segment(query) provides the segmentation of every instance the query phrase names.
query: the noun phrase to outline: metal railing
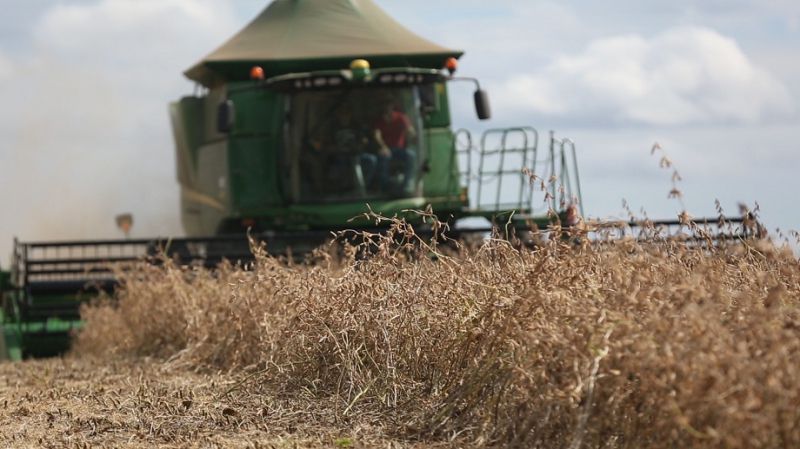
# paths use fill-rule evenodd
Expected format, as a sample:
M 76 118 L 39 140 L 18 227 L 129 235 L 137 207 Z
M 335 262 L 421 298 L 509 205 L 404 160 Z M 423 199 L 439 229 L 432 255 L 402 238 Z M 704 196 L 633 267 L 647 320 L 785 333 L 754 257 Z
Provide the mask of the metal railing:
M 12 282 L 17 288 L 51 290 L 79 290 L 87 286 L 106 287 L 115 282 L 114 269 L 124 268 L 162 253 L 182 263 L 201 261 L 204 265 L 215 266 L 224 259 L 235 261 L 249 261 L 253 259 L 247 236 L 238 235 L 204 238 L 100 240 L 90 241 L 61 241 L 26 243 L 15 239 L 12 260 Z
M 549 145 L 545 151 L 540 150 L 540 133 L 533 127 L 515 127 L 507 128 L 489 129 L 482 134 L 477 144 L 468 130 L 460 129 L 454 135 L 454 155 L 458 160 L 460 184 L 470 193 L 470 210 L 477 212 L 496 212 L 514 210 L 524 214 L 534 214 L 536 206 L 540 206 L 542 214 L 546 214 L 548 210 L 563 211 L 570 205 L 581 205 L 581 193 L 575 145 L 570 139 L 557 139 L 551 130 Z M 537 205 L 536 199 L 542 200 Z

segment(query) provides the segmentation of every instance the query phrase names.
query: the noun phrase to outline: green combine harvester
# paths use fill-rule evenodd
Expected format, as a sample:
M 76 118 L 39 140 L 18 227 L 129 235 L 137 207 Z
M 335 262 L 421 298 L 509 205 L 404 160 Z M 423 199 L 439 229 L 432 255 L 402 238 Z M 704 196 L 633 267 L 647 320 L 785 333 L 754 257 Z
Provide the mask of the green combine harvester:
M 180 211 L 187 238 L 62 242 L 15 242 L 10 271 L 0 272 L 2 298 L 0 358 L 18 359 L 58 355 L 68 349 L 70 333 L 81 327 L 79 305 L 101 292 L 112 292 L 117 284 L 110 266 L 138 261 L 163 249 L 183 263 L 202 263 L 211 268 L 224 259 L 245 261 L 251 258 L 246 232 L 265 242 L 272 253 L 302 255 L 330 238 L 332 230 L 376 230 L 374 221 L 358 217 L 370 210 L 386 216 L 400 216 L 425 229 L 422 219 L 411 211 L 429 208 L 453 224 L 453 235 L 487 231 L 460 227 L 459 220 L 477 216 L 513 229 L 546 228 L 555 216 L 569 222 L 581 212 L 581 195 L 573 142 L 550 135 L 544 144 L 535 128 L 490 129 L 474 140 L 469 131 L 452 129 L 448 84 L 462 81 L 475 86 L 474 103 L 479 119 L 490 118 L 489 98 L 475 79 L 455 76 L 461 51 L 445 48 L 419 37 L 392 19 L 370 0 L 275 0 L 246 27 L 184 74 L 196 83 L 195 94 L 172 103 L 169 109 L 175 141 L 178 180 L 181 194 Z

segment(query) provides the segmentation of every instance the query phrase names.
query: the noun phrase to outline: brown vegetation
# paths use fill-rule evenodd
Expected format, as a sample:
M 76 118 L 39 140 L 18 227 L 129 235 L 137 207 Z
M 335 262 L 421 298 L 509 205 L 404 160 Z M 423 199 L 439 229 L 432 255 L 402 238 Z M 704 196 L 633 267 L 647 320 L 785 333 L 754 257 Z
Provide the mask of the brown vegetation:
M 453 439 L 460 445 L 513 447 L 688 448 L 800 448 L 800 267 L 793 255 L 765 244 L 747 243 L 710 249 L 666 241 L 646 243 L 623 241 L 610 245 L 573 245 L 556 239 L 534 249 L 516 249 L 507 241 L 491 240 L 478 247 L 444 255 L 425 245 L 405 246 L 384 239 L 367 257 L 357 257 L 355 247 L 340 261 L 318 254 L 314 265 L 289 265 L 258 251 L 257 260 L 248 270 L 228 265 L 212 273 L 198 268 L 146 265 L 126 275 L 116 300 L 84 309 L 87 325 L 76 341 L 78 354 L 125 358 L 155 357 L 173 369 L 202 373 L 222 370 L 239 375 L 240 380 L 219 395 L 270 395 L 325 404 L 334 422 L 351 426 L 375 422 L 396 438 L 437 443 Z

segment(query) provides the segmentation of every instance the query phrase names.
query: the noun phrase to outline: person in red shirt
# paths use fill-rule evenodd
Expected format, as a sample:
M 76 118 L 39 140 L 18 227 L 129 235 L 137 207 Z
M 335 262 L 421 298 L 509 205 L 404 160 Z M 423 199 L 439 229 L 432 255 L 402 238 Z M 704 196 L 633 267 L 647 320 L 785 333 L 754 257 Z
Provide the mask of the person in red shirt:
M 411 193 L 415 171 L 415 154 L 408 149 L 408 142 L 416 136 L 416 131 L 407 115 L 397 110 L 391 102 L 386 102 L 382 112 L 374 124 L 374 137 L 379 147 L 378 153 L 377 170 L 381 191 L 387 191 L 389 187 L 390 175 L 389 170 L 392 162 L 396 161 L 403 165 L 403 172 L 402 193 Z

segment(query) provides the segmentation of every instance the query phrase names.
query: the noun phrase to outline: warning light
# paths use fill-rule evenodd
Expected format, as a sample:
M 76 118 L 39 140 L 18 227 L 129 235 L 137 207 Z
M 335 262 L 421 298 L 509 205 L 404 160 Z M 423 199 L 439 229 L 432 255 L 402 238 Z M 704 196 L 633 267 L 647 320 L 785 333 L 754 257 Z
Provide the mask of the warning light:
M 364 59 L 356 59 L 351 62 L 350 66 L 351 70 L 359 70 L 370 69 L 370 65 L 368 61 Z
M 251 68 L 250 74 L 250 78 L 253 80 L 264 80 L 265 76 L 263 68 L 259 66 L 255 66 Z
M 350 62 L 350 69 L 352 73 L 354 79 L 363 79 L 369 76 L 370 72 L 370 65 L 368 61 L 364 59 L 356 59 Z
M 457 69 L 458 65 L 458 60 L 454 57 L 449 57 L 445 62 L 445 63 L 444 67 L 448 70 L 451 75 L 453 75 Z

